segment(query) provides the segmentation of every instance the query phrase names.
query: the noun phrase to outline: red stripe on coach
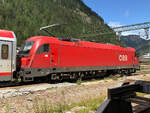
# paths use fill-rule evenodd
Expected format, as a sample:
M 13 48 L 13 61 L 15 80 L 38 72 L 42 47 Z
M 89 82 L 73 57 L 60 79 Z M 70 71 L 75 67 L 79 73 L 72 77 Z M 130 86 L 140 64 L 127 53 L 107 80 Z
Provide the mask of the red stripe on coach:
M 0 73 L 0 76 L 9 76 L 13 74 L 9 72 L 10 73 Z

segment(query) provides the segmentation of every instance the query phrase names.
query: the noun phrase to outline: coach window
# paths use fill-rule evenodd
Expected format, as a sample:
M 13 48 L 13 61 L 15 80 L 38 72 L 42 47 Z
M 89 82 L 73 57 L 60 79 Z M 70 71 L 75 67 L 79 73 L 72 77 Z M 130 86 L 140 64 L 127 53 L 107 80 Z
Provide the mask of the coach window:
M 8 55 L 9 51 L 8 45 L 3 44 L 1 50 L 1 58 L 4 59 L 8 59 Z
M 36 54 L 47 53 L 49 52 L 49 44 L 43 44 L 45 45 L 41 45 L 38 49 L 36 53 Z

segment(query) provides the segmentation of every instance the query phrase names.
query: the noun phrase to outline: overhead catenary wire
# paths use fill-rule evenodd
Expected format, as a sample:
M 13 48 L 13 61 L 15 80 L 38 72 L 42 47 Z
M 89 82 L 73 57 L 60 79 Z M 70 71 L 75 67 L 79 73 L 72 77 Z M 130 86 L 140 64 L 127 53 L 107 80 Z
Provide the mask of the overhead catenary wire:
M 99 30 L 97 30 L 95 31 L 99 33 L 96 33 L 84 34 L 79 37 L 90 37 L 94 36 L 105 35 L 112 34 L 116 32 L 119 36 L 119 40 L 121 36 L 122 31 L 123 32 L 132 31 L 144 29 L 146 36 L 147 40 L 149 37 L 149 32 L 148 34 L 150 26 L 150 22 L 143 22 L 145 23 L 141 23 L 128 25 L 117 27 L 113 27 L 112 30 L 114 31 L 108 32 L 102 32 Z

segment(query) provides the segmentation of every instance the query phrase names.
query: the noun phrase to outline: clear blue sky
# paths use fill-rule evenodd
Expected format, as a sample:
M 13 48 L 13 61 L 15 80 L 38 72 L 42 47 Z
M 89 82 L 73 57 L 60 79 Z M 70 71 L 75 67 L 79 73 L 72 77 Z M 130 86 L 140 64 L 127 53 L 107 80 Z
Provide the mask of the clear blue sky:
M 117 24 L 126 25 L 139 23 L 144 22 L 150 21 L 150 0 L 83 0 L 83 2 L 99 15 L 104 19 L 105 23 L 110 24 Z

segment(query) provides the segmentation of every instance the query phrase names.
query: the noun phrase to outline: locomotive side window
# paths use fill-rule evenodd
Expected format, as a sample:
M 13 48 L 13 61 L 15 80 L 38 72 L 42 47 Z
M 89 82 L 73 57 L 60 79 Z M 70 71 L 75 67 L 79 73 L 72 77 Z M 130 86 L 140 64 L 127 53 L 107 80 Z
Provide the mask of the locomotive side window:
M 8 55 L 9 51 L 8 45 L 4 44 L 3 44 L 1 48 L 1 58 L 4 59 L 8 59 Z
M 45 45 L 41 45 L 38 49 L 36 53 L 36 54 L 47 53 L 49 52 L 49 44 L 43 44 Z

